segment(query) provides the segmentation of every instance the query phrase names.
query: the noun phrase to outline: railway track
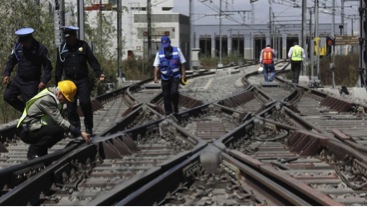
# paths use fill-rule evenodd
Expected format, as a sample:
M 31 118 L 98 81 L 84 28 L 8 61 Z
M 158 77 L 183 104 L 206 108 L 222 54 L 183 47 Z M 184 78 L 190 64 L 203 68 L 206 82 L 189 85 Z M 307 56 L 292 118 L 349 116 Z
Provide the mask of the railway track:
M 171 131 L 167 130 L 161 135 L 158 123 L 154 123 L 146 127 L 133 130 L 125 134 L 116 134 L 111 137 L 95 141 L 96 147 L 89 153 L 84 162 L 80 162 L 81 158 L 78 154 L 69 156 L 69 159 L 59 164 L 54 170 L 43 172 L 39 179 L 45 180 L 54 173 L 55 179 L 50 179 L 51 187 L 47 189 L 48 193 L 40 197 L 38 201 L 31 205 L 60 205 L 64 206 L 75 205 L 86 205 L 100 195 L 106 194 L 116 186 L 123 183 L 127 184 L 135 177 L 151 176 L 160 172 L 165 167 L 171 164 L 171 159 L 175 161 L 197 150 L 203 143 L 193 137 L 189 137 L 186 133 L 177 128 Z M 148 133 L 150 136 L 143 136 Z
M 291 84 L 282 76 L 289 66 L 284 62 L 277 63 L 278 77 L 274 83 L 262 83 L 263 75 L 258 73 L 254 65 L 248 65 L 208 71 L 198 71 L 193 74 L 188 73 L 189 84 L 180 88 L 179 113 L 164 117 L 161 89 L 149 79 L 96 98 L 95 111 L 97 135 L 89 145 L 76 140 L 62 144 L 60 148 L 45 157 L 0 168 L 0 184 L 3 189 L 0 199 L 0 205 L 366 205 L 366 106 L 326 94 L 313 89 Z M 10 140 L 14 129 L 8 128 L 0 132 L 4 149 L 11 148 L 2 140 Z
M 355 152 L 349 147 L 333 139 L 303 130 L 288 128 L 283 125 L 279 125 L 274 122 L 267 122 L 267 120 L 260 120 L 256 118 L 243 129 L 249 128 L 242 132 L 247 135 L 241 137 L 235 136 L 228 140 L 225 138 L 227 146 L 235 151 L 233 153 L 247 163 L 261 168 L 264 167 L 264 171 L 286 183 L 282 186 L 290 185 L 295 191 L 300 189 L 305 195 L 307 190 L 313 196 L 313 200 L 319 200 L 317 205 L 365 205 L 366 201 L 366 181 L 365 177 L 366 173 L 366 157 L 359 153 Z

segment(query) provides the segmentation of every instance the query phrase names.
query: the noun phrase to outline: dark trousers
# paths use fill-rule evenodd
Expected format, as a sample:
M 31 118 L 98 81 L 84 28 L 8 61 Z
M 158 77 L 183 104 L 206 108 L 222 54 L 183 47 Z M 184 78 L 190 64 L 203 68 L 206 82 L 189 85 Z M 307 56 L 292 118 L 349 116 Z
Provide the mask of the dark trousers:
M 299 79 L 300 71 L 302 63 L 302 61 L 291 61 L 291 65 L 292 77 L 292 83 L 297 83 L 298 85 Z
M 93 129 L 93 114 L 90 96 L 92 94 L 90 93 L 89 80 L 87 79 L 83 79 L 79 80 L 71 80 L 76 84 L 77 88 L 77 92 L 73 103 L 68 103 L 67 105 L 67 109 L 68 119 L 71 124 L 76 127 L 80 129 L 81 129 L 81 125 L 79 116 L 77 108 L 77 98 L 79 101 L 80 107 L 83 113 L 84 117 L 85 117 L 84 122 L 86 129 Z
M 264 78 L 265 82 L 272 82 L 274 80 L 275 76 L 275 68 L 273 63 L 271 64 L 263 64 L 263 70 Z M 269 76 L 270 73 L 270 78 Z
M 48 148 L 50 148 L 58 142 L 64 137 L 64 131 L 62 127 L 58 125 L 48 125 L 44 126 L 40 129 L 32 131 L 22 130 L 20 136 L 23 142 L 30 144 L 28 152 L 28 155 L 35 155 L 42 156 L 47 154 Z
M 164 102 L 165 114 L 168 115 L 174 112 L 174 113 L 178 113 L 179 94 L 178 90 L 179 86 L 179 78 L 172 78 L 168 80 L 162 80 L 162 87 Z
M 3 96 L 4 101 L 6 102 L 17 110 L 21 112 L 24 110 L 26 102 L 38 93 L 38 86 L 39 82 L 37 81 L 24 81 L 16 75 L 14 78 L 5 90 Z M 18 98 L 19 94 L 21 96 L 22 100 Z

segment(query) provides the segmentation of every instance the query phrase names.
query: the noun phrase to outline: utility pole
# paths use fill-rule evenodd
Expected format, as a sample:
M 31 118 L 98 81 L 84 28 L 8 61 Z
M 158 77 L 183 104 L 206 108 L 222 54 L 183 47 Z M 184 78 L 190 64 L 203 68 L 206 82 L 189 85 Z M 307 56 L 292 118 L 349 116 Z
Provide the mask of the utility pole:
M 77 5 L 78 13 L 78 22 L 79 32 L 78 37 L 80 40 L 84 40 L 84 0 L 78 0 L 78 7 Z
M 193 37 L 193 19 L 192 15 L 193 4 L 192 0 L 189 0 L 189 21 L 190 25 L 189 32 L 190 36 L 189 47 L 189 68 L 190 70 L 194 69 L 192 67 L 192 54 L 194 38 Z
M 367 22 L 367 1 L 365 0 L 360 0 L 359 15 L 360 13 L 360 26 L 359 47 L 360 51 L 359 56 L 359 70 L 361 81 L 361 87 L 365 87 L 366 91 L 367 89 L 367 72 L 366 68 L 367 64 L 367 58 L 366 60 L 367 54 L 367 26 L 366 28 Z
M 330 63 L 330 68 L 332 71 L 332 88 L 335 88 L 335 80 L 334 75 L 335 63 L 335 59 L 334 50 L 335 48 L 333 44 L 331 46 L 332 51 L 331 52 L 332 59 L 332 63 Z M 331 34 L 332 38 L 335 38 L 335 31 L 334 33 L 335 27 L 335 1 L 332 1 L 332 29 Z
M 271 22 L 271 30 L 270 43 L 272 39 L 272 47 L 273 49 L 276 48 L 275 43 L 275 36 L 274 32 L 275 34 L 274 29 L 275 25 L 274 23 L 272 24 Z M 272 11 L 272 16 L 273 18 L 271 19 L 275 19 L 275 16 L 273 12 Z M 277 53 L 276 55 L 279 55 L 278 50 L 277 51 L 276 49 Z
M 151 32 L 152 32 L 151 29 L 151 0 L 147 0 L 147 49 L 148 61 L 151 57 L 151 46 L 152 48 L 151 35 L 152 35 Z
M 351 36 L 353 36 L 354 35 L 353 30 L 353 22 L 354 18 L 352 16 L 351 21 Z
M 237 62 L 239 66 L 241 64 L 239 64 L 240 50 L 240 34 L 238 29 L 237 36 Z
M 273 1 L 269 0 L 269 36 L 270 40 L 269 44 L 271 45 L 271 27 L 272 15 L 271 17 L 272 13 L 272 2 Z M 266 41 L 266 46 L 267 44 L 267 39 Z
M 61 43 L 63 39 L 62 33 L 60 29 L 60 27 L 65 25 L 65 17 L 64 12 L 65 8 L 64 4 L 64 0 L 61 0 L 59 5 L 59 0 L 54 0 L 54 28 L 55 42 L 55 46 L 58 47 Z
M 60 24 L 63 26 L 65 26 L 65 0 L 60 0 L 60 17 L 61 19 Z
M 340 33 L 340 35 L 343 35 L 344 21 L 344 2 L 346 1 L 342 0 L 341 1 L 341 21 L 340 30 L 341 28 Z M 340 46 L 340 55 L 342 55 L 342 47 L 344 46 Z
M 122 70 L 122 43 L 121 39 L 122 33 L 122 5 L 121 0 L 118 0 L 117 3 L 118 4 L 117 7 L 117 45 L 118 45 L 117 49 L 117 53 L 118 71 L 118 76 L 120 79 L 121 81 L 124 76 Z
M 260 32 L 261 36 L 260 35 L 261 41 L 261 48 L 260 48 L 262 51 L 263 47 L 263 32 Z M 266 37 L 265 38 L 266 40 Z
M 254 24 L 255 23 L 254 12 L 254 4 L 251 4 L 251 24 Z
M 317 79 L 319 79 L 320 73 L 320 45 L 319 28 L 319 0 L 315 0 L 315 36 L 318 37 L 317 50 L 317 55 L 316 53 L 317 59 Z
M 219 62 L 218 67 L 223 67 L 222 60 L 222 0 L 218 0 L 220 1 L 219 14 Z
M 341 0 L 341 25 L 344 26 L 344 8 L 345 0 Z
M 309 27 L 310 35 L 310 54 L 311 76 L 311 83 L 313 82 L 314 78 L 314 35 L 312 33 L 312 8 L 310 8 L 310 23 Z
M 102 26 L 102 0 L 99 0 L 99 14 L 98 12 L 99 18 L 99 38 L 100 44 L 102 44 L 103 40 L 102 35 L 103 31 Z M 102 54 L 102 49 L 101 45 L 99 47 L 99 53 Z
M 305 52 L 306 50 L 307 52 L 306 45 L 306 7 L 307 3 L 305 2 L 308 0 L 302 0 L 302 36 L 301 40 L 302 38 L 302 43 L 301 45 Z M 305 75 L 306 73 L 305 63 L 304 65 L 303 63 L 302 68 L 302 75 Z

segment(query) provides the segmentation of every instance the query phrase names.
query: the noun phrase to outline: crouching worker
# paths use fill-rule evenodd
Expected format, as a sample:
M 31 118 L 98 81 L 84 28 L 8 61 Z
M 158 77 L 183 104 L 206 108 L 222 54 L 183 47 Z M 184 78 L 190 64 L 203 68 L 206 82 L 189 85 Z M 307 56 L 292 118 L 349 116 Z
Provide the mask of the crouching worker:
M 90 135 L 85 132 L 82 132 L 77 128 L 73 126 L 65 119 L 61 116 L 62 104 L 68 102 L 73 102 L 77 89 L 76 85 L 71 81 L 65 80 L 59 82 L 57 87 L 46 88 L 28 101 L 21 117 L 19 120 L 17 127 L 20 128 L 20 136 L 23 142 L 30 144 L 27 156 L 28 160 L 47 155 L 48 148 L 50 148 L 58 142 L 64 137 L 64 132 L 70 132 L 76 136 L 81 136 L 85 141 L 89 141 Z

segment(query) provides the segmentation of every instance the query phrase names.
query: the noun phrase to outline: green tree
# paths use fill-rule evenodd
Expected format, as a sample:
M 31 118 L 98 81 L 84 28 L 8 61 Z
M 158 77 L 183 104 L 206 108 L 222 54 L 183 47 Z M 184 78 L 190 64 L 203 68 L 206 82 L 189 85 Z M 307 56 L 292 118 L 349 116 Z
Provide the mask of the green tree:
M 110 49 L 114 47 L 114 40 L 116 40 L 117 29 L 112 23 L 116 14 L 116 12 L 107 11 L 107 12 L 98 13 L 96 18 L 85 24 L 85 40 L 89 42 L 93 43 L 94 53 L 100 63 L 102 69 L 105 75 L 105 82 L 111 82 L 116 83 L 117 68 L 117 64 L 116 59 L 117 53 L 116 48 Z M 103 83 L 99 83 L 97 80 L 93 82 L 93 86 L 95 94 L 99 95 L 104 93 L 103 87 Z M 86 19 L 88 19 L 88 13 L 85 14 Z M 97 25 L 97 27 L 93 27 L 90 25 Z M 90 74 L 90 76 L 94 76 L 94 74 Z
M 105 10 L 101 12 L 97 11 L 85 12 L 85 24 L 84 33 L 85 41 L 91 44 L 94 53 L 100 64 L 103 71 L 105 75 L 105 83 L 110 82 L 117 83 L 117 69 L 118 66 L 117 61 L 117 49 L 115 44 L 117 33 L 117 25 L 112 22 L 116 22 L 116 18 L 117 12 L 111 8 L 111 10 Z M 104 83 L 99 83 L 97 79 L 95 78 L 94 73 L 90 69 L 90 79 L 95 81 L 91 81 L 91 86 L 93 90 L 92 94 L 97 95 L 103 94 L 105 92 L 104 87 Z M 77 21 L 77 15 L 75 18 L 70 20 L 70 25 L 74 25 Z M 85 4 L 87 6 L 93 3 L 90 1 L 86 1 Z M 127 11 L 124 7 L 122 12 Z M 124 46 L 122 44 L 122 49 Z
M 4 70 L 8 57 L 11 53 L 12 48 L 17 40 L 15 33 L 16 30 L 25 27 L 30 27 L 35 28 L 34 37 L 48 48 L 51 61 L 54 63 L 56 54 L 54 39 L 53 13 L 49 11 L 49 6 L 48 2 L 39 3 L 35 1 L 11 0 L 13 1 L 4 0 L 0 0 L 0 17 L 2 26 L 0 28 L 0 64 L 1 70 Z M 19 118 L 20 113 L 15 111 L 13 108 L 3 101 L 2 96 L 4 87 L 1 88 L 0 108 L 0 112 L 2 115 L 0 118 L 0 122 L 3 123 Z M 17 67 L 15 67 L 12 76 L 16 74 Z M 49 85 L 53 84 L 52 80 Z

